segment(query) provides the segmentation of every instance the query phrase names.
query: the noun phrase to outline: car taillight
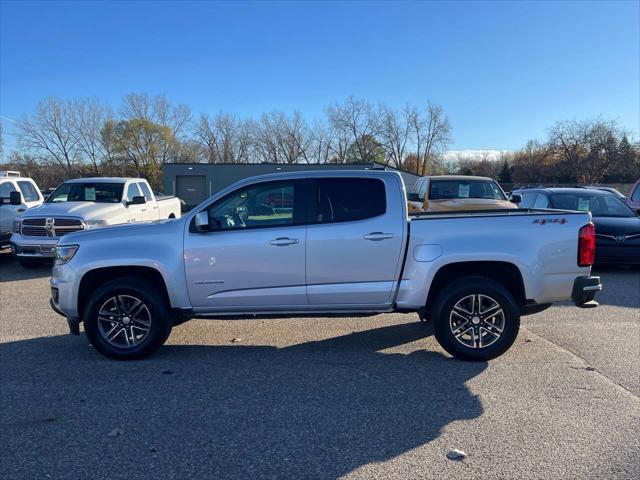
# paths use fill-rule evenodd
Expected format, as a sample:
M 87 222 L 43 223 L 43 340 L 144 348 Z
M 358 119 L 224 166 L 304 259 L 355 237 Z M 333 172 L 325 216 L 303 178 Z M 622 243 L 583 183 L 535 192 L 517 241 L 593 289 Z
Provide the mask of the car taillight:
M 589 223 L 581 228 L 579 232 L 578 257 L 578 266 L 583 267 L 593 266 L 595 259 L 596 242 L 595 237 L 595 228 L 593 224 Z

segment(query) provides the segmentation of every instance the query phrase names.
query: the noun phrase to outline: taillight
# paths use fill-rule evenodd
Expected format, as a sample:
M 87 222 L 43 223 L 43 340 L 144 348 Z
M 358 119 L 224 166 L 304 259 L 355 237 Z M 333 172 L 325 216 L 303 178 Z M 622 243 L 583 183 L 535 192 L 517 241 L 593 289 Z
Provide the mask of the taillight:
M 595 259 L 596 244 L 595 235 L 595 228 L 593 224 L 589 223 L 581 228 L 579 232 L 578 257 L 578 266 L 583 267 L 593 266 Z

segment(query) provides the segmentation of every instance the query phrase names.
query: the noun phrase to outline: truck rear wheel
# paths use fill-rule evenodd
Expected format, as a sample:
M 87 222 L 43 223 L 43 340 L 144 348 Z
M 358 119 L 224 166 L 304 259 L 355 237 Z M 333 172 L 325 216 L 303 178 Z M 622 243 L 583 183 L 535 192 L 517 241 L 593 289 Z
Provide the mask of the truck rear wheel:
M 166 340 L 170 334 L 172 323 L 169 308 L 162 296 L 155 286 L 143 279 L 130 277 L 121 277 L 109 281 L 92 292 L 83 313 L 84 329 L 93 346 L 101 353 L 109 358 L 128 360 L 144 358 L 155 352 Z
M 511 293 L 501 284 L 489 278 L 473 276 L 461 278 L 449 284 L 442 289 L 434 306 L 433 325 L 435 337 L 443 348 L 454 357 L 465 360 L 482 361 L 496 358 L 508 350 L 518 335 L 520 320 L 519 308 Z

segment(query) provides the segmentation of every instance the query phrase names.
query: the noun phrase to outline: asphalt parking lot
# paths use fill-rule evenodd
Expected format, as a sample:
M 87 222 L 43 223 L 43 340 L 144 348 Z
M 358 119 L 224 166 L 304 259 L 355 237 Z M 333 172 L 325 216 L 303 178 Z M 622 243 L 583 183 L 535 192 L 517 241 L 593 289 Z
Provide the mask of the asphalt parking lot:
M 88 345 L 85 337 L 68 336 L 65 321 L 49 309 L 48 269 L 22 270 L 6 251 L 0 253 L 0 458 L 3 479 L 48 478 L 339 478 L 622 478 L 640 477 L 640 272 L 624 269 L 599 270 L 604 286 L 598 310 L 581 310 L 566 304 L 524 319 L 519 337 L 507 355 L 488 363 L 467 363 L 452 359 L 437 345 L 428 325 L 419 323 L 415 315 L 381 315 L 368 318 L 229 321 L 192 321 L 175 328 L 167 344 L 156 356 L 135 363 L 106 360 Z M 446 453 L 455 448 L 468 454 L 462 462 L 446 459 Z

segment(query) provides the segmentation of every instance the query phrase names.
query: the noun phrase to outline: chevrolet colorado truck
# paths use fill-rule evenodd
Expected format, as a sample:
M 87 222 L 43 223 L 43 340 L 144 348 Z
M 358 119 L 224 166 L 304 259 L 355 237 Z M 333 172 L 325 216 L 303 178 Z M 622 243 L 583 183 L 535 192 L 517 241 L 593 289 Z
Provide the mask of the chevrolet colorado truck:
M 35 182 L 29 178 L 22 177 L 19 172 L 11 171 L 0 171 L 0 248 L 10 245 L 10 239 L 12 232 L 13 222 L 27 210 L 42 204 L 44 199 Z
M 174 326 L 191 318 L 252 318 L 256 316 L 304 317 L 370 315 L 385 312 L 415 312 L 432 322 L 437 341 L 451 354 L 462 359 L 485 360 L 499 356 L 508 349 L 518 335 L 520 316 L 544 310 L 550 303 L 571 300 L 578 306 L 597 306 L 593 296 L 601 287 L 599 278 L 590 276 L 596 242 L 589 212 L 530 210 L 481 211 L 408 215 L 403 181 L 396 171 L 323 171 L 273 174 L 242 180 L 211 197 L 179 220 L 104 228 L 65 235 L 57 245 L 51 283 L 52 309 L 66 317 L 71 333 L 79 334 L 79 323 L 98 352 L 115 359 L 143 358 L 162 346 Z M 272 198 L 288 199 L 280 202 L 268 202 Z
M 13 233 L 10 240 L 13 252 L 23 266 L 27 267 L 39 265 L 53 257 L 54 247 L 62 236 L 74 232 L 117 224 L 175 218 L 179 218 L 181 214 L 180 200 L 175 197 L 156 197 L 145 179 L 138 178 L 80 178 L 65 182 L 49 195 L 46 201 L 38 207 L 29 210 L 13 222 Z

